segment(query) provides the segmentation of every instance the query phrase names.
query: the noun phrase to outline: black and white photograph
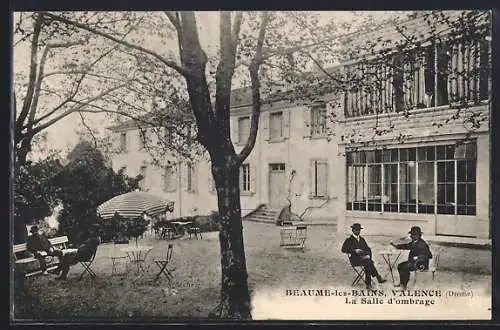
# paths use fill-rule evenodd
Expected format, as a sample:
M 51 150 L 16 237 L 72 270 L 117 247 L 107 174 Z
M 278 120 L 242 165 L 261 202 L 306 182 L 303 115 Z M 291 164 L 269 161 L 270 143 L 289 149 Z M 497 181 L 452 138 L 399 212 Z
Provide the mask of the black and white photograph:
M 281 320 L 373 321 L 492 320 L 492 145 L 490 116 L 492 107 L 492 10 L 344 11 L 121 11 L 18 11 L 12 12 L 11 133 L 10 296 L 10 323 L 159 322 Z

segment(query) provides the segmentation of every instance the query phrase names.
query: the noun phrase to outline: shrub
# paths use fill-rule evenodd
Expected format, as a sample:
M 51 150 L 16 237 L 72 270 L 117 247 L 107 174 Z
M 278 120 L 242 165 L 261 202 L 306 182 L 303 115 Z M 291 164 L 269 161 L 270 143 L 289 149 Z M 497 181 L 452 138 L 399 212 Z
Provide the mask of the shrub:
M 209 215 L 197 216 L 196 215 L 195 220 L 199 227 L 202 233 L 203 232 L 219 231 L 219 216 L 218 212 L 214 211 L 212 211 Z

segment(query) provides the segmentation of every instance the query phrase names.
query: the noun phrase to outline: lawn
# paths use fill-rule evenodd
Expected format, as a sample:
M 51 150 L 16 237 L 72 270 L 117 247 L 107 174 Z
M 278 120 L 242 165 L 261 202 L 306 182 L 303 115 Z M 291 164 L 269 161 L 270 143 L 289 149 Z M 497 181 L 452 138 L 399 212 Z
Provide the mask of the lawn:
M 55 275 L 39 276 L 25 280 L 24 287 L 15 291 L 15 319 L 54 321 L 97 320 L 137 320 L 144 319 L 171 320 L 178 317 L 203 318 L 216 306 L 220 288 L 220 251 L 217 232 L 205 233 L 202 240 L 181 238 L 171 241 L 159 241 L 149 237 L 139 240 L 139 244 L 152 244 L 155 248 L 149 253 L 145 274 L 139 276 L 131 269 L 123 275 L 111 275 L 111 263 L 109 257 L 113 252 L 113 244 L 104 244 L 99 247 L 93 268 L 97 275 L 96 279 L 85 278 L 78 282 L 78 277 L 82 269 L 80 265 L 73 266 L 66 281 L 55 281 Z M 285 249 L 279 246 L 279 227 L 263 223 L 244 222 L 244 233 L 249 285 L 252 294 L 278 288 L 320 287 L 324 286 L 349 287 L 352 280 L 352 272 L 345 256 L 339 250 L 344 238 L 337 235 L 335 226 L 309 226 L 308 237 L 304 251 Z M 465 287 L 482 287 L 488 295 L 491 290 L 491 251 L 447 247 L 442 249 L 440 263 L 436 283 L 453 283 Z M 174 244 L 172 264 L 175 268 L 173 285 L 176 290 L 175 294 L 169 290 L 166 279 L 161 278 L 157 283 L 153 281 L 158 269 L 151 259 L 164 255 L 169 242 Z M 381 273 L 387 276 L 387 267 L 376 253 L 386 248 L 386 244 L 395 237 L 368 236 L 367 240 L 375 254 L 374 259 Z M 433 283 L 430 277 L 423 276 L 421 281 Z

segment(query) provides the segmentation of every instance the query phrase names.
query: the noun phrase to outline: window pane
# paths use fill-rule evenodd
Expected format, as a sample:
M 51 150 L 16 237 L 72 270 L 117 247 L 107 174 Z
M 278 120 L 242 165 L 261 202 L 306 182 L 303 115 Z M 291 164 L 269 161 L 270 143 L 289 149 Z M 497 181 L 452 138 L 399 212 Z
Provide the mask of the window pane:
M 419 203 L 418 212 L 421 213 L 434 213 L 434 163 L 428 162 L 418 162 L 418 199 Z
M 457 204 L 462 205 L 466 203 L 466 184 L 457 184 Z
M 382 150 L 382 161 L 385 162 L 390 162 L 391 160 L 391 150 L 385 149 L 386 150 Z
M 446 146 L 442 145 L 440 145 L 436 147 L 436 159 L 438 160 L 442 160 L 446 159 Z
M 475 182 L 476 180 L 476 161 L 474 160 L 471 160 L 467 161 L 467 181 L 470 182 Z
M 398 159 L 399 155 L 399 149 L 391 149 L 391 161 L 396 162 L 397 162 L 399 158 Z
M 466 182 L 467 180 L 467 165 L 466 161 L 457 161 L 457 182 Z
M 476 142 L 471 142 L 473 143 L 467 143 L 466 146 L 466 155 L 465 155 L 467 159 L 476 159 L 476 151 L 477 149 Z
M 374 163 L 375 161 L 375 152 L 373 151 L 367 151 L 366 154 L 366 162 L 369 163 Z
M 407 153 L 408 160 L 413 161 L 417 160 L 416 159 L 416 148 L 408 148 L 407 151 L 408 155 Z
M 476 184 L 467 184 L 467 204 L 470 205 L 475 205 L 476 203 Z
M 408 160 L 408 149 L 406 148 L 400 148 L 399 151 L 400 157 L 400 161 L 404 161 Z
M 455 153 L 455 146 L 453 145 L 447 145 L 445 149 L 446 155 L 446 159 L 450 159 L 448 160 L 454 159 Z

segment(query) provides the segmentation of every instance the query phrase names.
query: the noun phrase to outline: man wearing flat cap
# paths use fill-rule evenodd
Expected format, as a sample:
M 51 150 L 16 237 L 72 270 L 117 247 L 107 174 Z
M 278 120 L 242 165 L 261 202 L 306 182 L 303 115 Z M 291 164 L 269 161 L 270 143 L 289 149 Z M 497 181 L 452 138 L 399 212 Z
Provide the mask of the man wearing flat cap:
M 432 254 L 428 245 L 422 238 L 422 233 L 421 228 L 417 226 L 412 226 L 409 232 L 411 239 L 411 243 L 398 244 L 390 243 L 394 248 L 405 250 L 409 250 L 408 260 L 399 264 L 398 269 L 400 280 L 401 289 L 406 289 L 410 276 L 411 271 L 428 269 L 429 265 L 429 261 L 432 257 Z
M 39 231 L 39 226 L 33 225 L 30 229 L 31 235 L 27 239 L 27 250 L 33 254 L 35 258 L 39 259 L 40 269 L 44 275 L 48 275 L 46 263 L 45 257 L 49 256 L 55 256 L 61 259 L 62 255 L 61 251 L 54 248 L 44 233 L 40 234 Z
M 349 259 L 352 265 L 357 266 L 363 266 L 365 271 L 365 283 L 367 288 L 371 288 L 371 277 L 376 277 L 379 283 L 384 283 L 386 280 L 381 277 L 377 271 L 373 262 L 372 257 L 372 253 L 370 248 L 364 238 L 360 236 L 361 229 L 364 228 L 358 223 L 354 223 L 351 227 L 352 235 L 347 238 L 344 242 L 342 246 L 341 251 L 349 255 Z

